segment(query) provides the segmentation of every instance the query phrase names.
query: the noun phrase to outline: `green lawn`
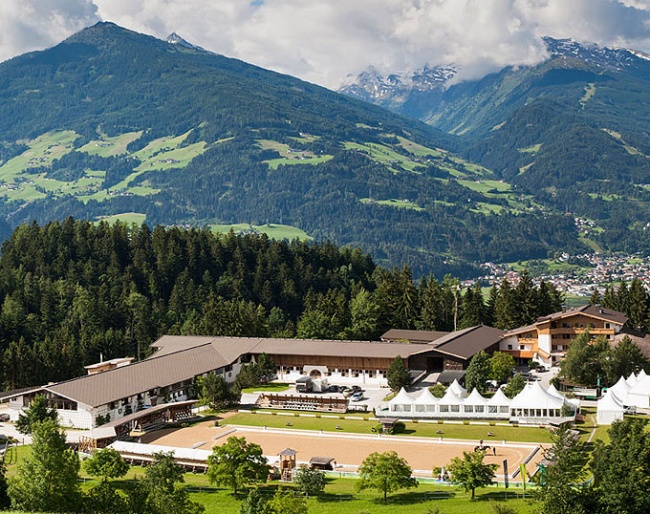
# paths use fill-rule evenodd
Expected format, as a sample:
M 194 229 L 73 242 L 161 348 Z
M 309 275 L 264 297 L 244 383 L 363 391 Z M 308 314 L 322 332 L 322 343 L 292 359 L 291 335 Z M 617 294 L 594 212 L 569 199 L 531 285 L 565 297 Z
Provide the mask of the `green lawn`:
M 268 384 L 260 385 L 253 387 L 245 388 L 241 391 L 244 393 L 264 392 L 267 393 L 277 393 L 285 391 L 291 387 L 287 384 L 283 383 L 270 383 Z
M 407 422 L 405 436 L 430 437 L 439 437 L 477 441 L 482 439 L 487 440 L 518 442 L 551 443 L 550 433 L 545 428 L 533 427 L 526 427 L 454 424 L 450 423 L 419 423 Z M 250 426 L 267 426 L 273 428 L 286 428 L 286 424 L 289 420 L 293 429 L 370 434 L 377 422 L 370 419 L 371 413 L 351 413 L 346 416 L 354 416 L 363 419 L 342 419 L 342 415 L 322 414 L 318 417 L 306 417 L 296 416 L 297 412 L 289 412 L 292 416 L 252 413 L 240 413 L 228 418 L 227 424 Z M 489 431 L 494 436 L 487 436 Z M 331 418 L 325 416 L 336 416 Z

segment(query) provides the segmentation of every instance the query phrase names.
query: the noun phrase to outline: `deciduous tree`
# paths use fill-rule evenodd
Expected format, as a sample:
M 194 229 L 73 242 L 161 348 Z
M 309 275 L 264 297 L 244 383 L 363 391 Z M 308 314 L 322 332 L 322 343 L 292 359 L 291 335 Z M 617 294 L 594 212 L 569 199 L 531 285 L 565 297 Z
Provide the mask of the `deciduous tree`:
M 417 487 L 418 483 L 412 476 L 412 469 L 408 464 L 404 458 L 399 457 L 397 453 L 392 451 L 382 453 L 374 452 L 365 458 L 358 470 L 360 478 L 356 486 L 357 490 L 369 489 L 375 489 L 383 492 L 383 501 L 386 502 L 387 494 L 391 493 L 403 488 L 408 488 Z
M 308 496 L 320 493 L 324 490 L 326 482 L 325 478 L 325 474 L 323 471 L 316 469 L 311 469 L 309 466 L 302 464 L 294 474 L 293 480 L 296 487 L 303 493 Z
M 153 462 L 145 470 L 145 476 L 139 485 L 146 494 L 146 504 L 147 514 L 166 514 L 172 512 L 180 514 L 196 514 L 204 512 L 203 506 L 190 500 L 187 492 L 181 485 L 184 481 L 184 468 L 174 461 L 173 453 L 158 452 L 153 454 Z
M 447 467 L 447 471 L 451 474 L 451 482 L 460 485 L 467 491 L 471 491 L 471 499 L 475 500 L 475 490 L 480 487 L 484 487 L 491 484 L 494 479 L 495 471 L 499 466 L 496 464 L 488 464 L 482 463 L 486 452 L 482 451 L 476 451 L 474 452 L 463 452 L 463 458 L 455 457 Z
M 513 369 L 516 367 L 516 363 L 512 355 L 502 352 L 495 352 L 490 359 L 491 378 L 499 383 L 505 383 L 509 378 Z
M 271 514 L 308 514 L 308 507 L 305 498 L 299 496 L 295 496 L 291 491 L 285 491 L 280 486 L 277 490 L 273 498 L 269 501 L 268 505 L 270 509 Z
M 504 393 L 507 397 L 512 399 L 524 389 L 526 383 L 521 373 L 517 373 L 511 377 L 504 389 Z
M 269 471 L 267 460 L 263 455 L 261 447 L 254 443 L 248 443 L 244 437 L 238 438 L 233 436 L 228 438 L 225 444 L 213 447 L 213 452 L 208 458 L 208 477 L 211 483 L 218 485 L 224 485 L 232 488 L 235 495 L 241 488 L 253 483 L 265 482 Z

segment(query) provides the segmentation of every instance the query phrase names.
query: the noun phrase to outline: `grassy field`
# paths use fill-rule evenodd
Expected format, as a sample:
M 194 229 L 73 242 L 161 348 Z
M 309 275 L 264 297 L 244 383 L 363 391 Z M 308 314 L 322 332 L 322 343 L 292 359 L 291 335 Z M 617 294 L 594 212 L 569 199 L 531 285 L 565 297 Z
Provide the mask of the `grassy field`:
M 281 165 L 296 165 L 301 164 L 316 165 L 330 160 L 334 157 L 331 155 L 317 155 L 308 150 L 300 150 L 292 149 L 289 145 L 275 141 L 269 140 L 258 140 L 257 143 L 263 150 L 272 150 L 276 151 L 280 154 L 279 158 L 264 161 L 271 169 L 275 170 Z M 316 140 L 315 136 L 310 137 L 294 138 L 296 141 L 305 142 L 310 142 Z
M 286 391 L 291 387 L 287 384 L 283 383 L 267 383 L 269 384 L 260 385 L 253 387 L 245 388 L 241 391 L 244 393 L 264 392 L 267 393 L 277 393 Z
M 304 240 L 312 240 L 313 238 L 299 228 L 291 226 L 278 224 L 253 225 L 241 223 L 239 224 L 216 224 L 210 225 L 210 229 L 214 232 L 221 233 L 228 233 L 232 229 L 235 233 L 249 230 L 253 230 L 258 232 L 267 234 L 271 238 L 278 240 L 284 239 L 291 240 L 295 239 Z
M 361 203 L 367 204 L 371 203 L 381 205 L 397 208 L 414 210 L 419 211 L 423 211 L 424 209 L 416 204 L 408 201 L 402 200 L 393 199 L 385 200 L 372 200 L 369 198 L 360 199 Z
M 101 218 L 101 221 L 106 221 L 110 224 L 113 224 L 118 221 L 123 222 L 129 224 L 133 224 L 140 225 L 145 222 L 146 214 L 142 213 L 132 212 L 127 212 Z
M 452 439 L 461 439 L 477 441 L 482 439 L 499 441 L 545 443 L 551 443 L 550 432 L 544 428 L 534 427 L 517 427 L 513 426 L 461 424 L 443 423 L 406 422 L 405 436 L 430 437 L 442 437 Z M 240 413 L 228 418 L 227 424 L 251 426 L 267 426 L 273 428 L 286 428 L 286 422 L 290 419 L 292 429 L 358 433 L 370 434 L 377 422 L 370 419 L 372 417 L 370 413 L 347 414 L 361 419 L 342 419 L 342 415 L 332 418 L 321 415 L 321 417 L 307 417 L 297 416 L 298 412 L 290 412 L 293 416 L 289 418 L 281 414 Z M 494 435 L 488 437 L 488 431 Z
M 97 155 L 103 157 L 108 157 L 126 154 L 127 152 L 127 145 L 141 137 L 142 131 L 137 132 L 131 132 L 112 137 L 102 135 L 101 139 L 91 141 L 85 145 L 79 148 L 79 151 L 87 153 L 91 155 Z

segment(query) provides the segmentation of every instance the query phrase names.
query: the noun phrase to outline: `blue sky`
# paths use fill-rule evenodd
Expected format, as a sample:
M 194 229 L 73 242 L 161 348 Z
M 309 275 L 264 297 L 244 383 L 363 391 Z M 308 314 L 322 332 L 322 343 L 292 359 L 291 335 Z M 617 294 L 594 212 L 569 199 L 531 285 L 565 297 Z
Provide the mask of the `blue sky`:
M 650 53 L 650 0 L 175 0 L 1 0 L 0 5 L 0 60 L 6 59 L 24 52 L 52 46 L 71 34 L 98 21 L 112 21 L 127 28 L 160 37 L 176 32 L 189 41 L 210 50 L 333 88 L 352 79 L 370 65 L 384 73 L 407 72 L 426 65 L 455 64 L 461 68 L 461 78 L 476 78 L 510 64 L 534 64 L 545 57 L 541 36 L 566 37 L 606 45 L 632 48 Z

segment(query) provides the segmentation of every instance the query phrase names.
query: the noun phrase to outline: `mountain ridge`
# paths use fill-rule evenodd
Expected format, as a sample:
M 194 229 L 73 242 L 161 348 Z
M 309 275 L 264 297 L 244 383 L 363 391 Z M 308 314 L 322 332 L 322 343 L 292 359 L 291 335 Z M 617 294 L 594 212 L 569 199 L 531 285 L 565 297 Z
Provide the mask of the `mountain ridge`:
M 0 213 L 12 226 L 35 219 L 41 223 L 70 216 L 94 220 L 133 212 L 151 224 L 205 226 L 244 223 L 252 225 L 281 224 L 296 227 L 314 238 L 363 248 L 381 264 L 400 267 L 407 263 L 415 274 L 474 274 L 477 261 L 545 257 L 549 252 L 582 250 L 573 219 L 562 212 L 545 208 L 488 169 L 461 157 L 458 138 L 430 126 L 314 85 L 210 52 L 138 34 L 109 23 L 99 23 L 45 51 L 30 53 L 0 64 L 0 87 L 5 101 L 0 103 Z

